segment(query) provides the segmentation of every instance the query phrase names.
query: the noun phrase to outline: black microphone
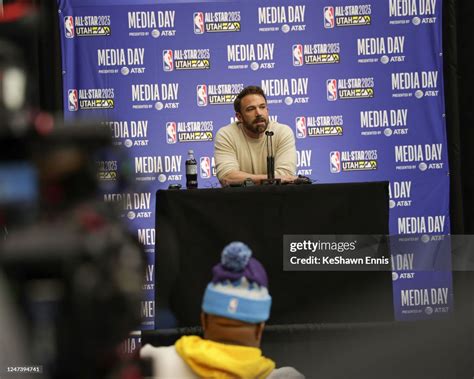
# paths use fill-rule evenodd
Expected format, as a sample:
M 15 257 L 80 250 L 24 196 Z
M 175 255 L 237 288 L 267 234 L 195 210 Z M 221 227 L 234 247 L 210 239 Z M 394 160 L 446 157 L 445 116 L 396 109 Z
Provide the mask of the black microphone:
M 267 177 L 270 181 L 271 180 L 275 178 L 275 170 L 274 163 L 275 165 L 273 151 L 272 137 L 275 133 L 272 131 L 267 131 L 269 130 L 265 131 L 265 135 L 267 136 L 266 145 L 267 143 Z

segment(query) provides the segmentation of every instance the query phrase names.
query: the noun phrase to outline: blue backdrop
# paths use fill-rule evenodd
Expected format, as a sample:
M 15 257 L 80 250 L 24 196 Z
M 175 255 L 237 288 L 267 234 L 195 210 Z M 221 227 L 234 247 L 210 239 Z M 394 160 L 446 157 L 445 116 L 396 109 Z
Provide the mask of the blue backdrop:
M 185 184 L 184 167 L 187 150 L 193 148 L 199 163 L 199 187 L 218 186 L 215 176 L 213 141 L 216 130 L 234 120 L 232 103 L 235 96 L 245 85 L 254 84 L 262 86 L 268 96 L 271 118 L 292 127 L 297 138 L 298 172 L 322 183 L 390 180 L 390 234 L 429 236 L 449 233 L 449 185 L 443 89 L 441 0 L 334 0 L 330 2 L 310 0 L 197 1 L 58 0 L 63 55 L 64 111 L 66 119 L 98 117 L 112 130 L 115 144 L 129 149 L 130 161 L 114 157 L 98 162 L 99 177 L 106 186 L 105 201 L 119 201 L 131 228 L 145 247 L 149 257 L 142 311 L 144 328 L 153 328 L 154 310 L 153 272 L 155 231 L 154 227 L 155 191 L 172 183 Z M 452 309 L 451 274 L 431 272 L 415 273 L 412 265 L 394 266 L 394 303 L 396 319 L 432 318 L 444 315 Z M 133 192 L 124 192 L 114 185 L 122 169 L 129 169 L 136 184 Z M 443 302 L 419 301 L 407 293 L 407 288 L 447 295 Z

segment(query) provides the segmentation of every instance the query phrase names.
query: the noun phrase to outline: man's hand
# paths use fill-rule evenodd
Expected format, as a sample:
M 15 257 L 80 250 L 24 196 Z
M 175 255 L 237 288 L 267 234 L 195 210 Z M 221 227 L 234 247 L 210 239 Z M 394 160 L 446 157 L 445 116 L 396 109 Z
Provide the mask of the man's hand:
M 251 179 L 255 184 L 260 184 L 261 180 L 265 179 L 268 177 L 265 175 L 259 175 L 251 174 L 240 171 L 232 171 L 221 179 L 220 181 L 222 186 L 226 186 L 234 184 L 239 184 L 243 183 L 243 181 L 247 179 Z
M 249 178 L 257 185 L 261 184 L 261 180 L 267 179 L 267 175 L 259 175 L 251 174 L 239 171 L 234 171 L 224 177 L 221 181 L 221 186 L 227 186 L 233 184 L 238 184 L 243 183 L 244 180 Z M 292 183 L 298 177 L 291 175 L 277 175 L 274 177 L 280 179 L 282 183 Z
M 297 176 L 289 175 L 280 175 L 275 177 L 281 179 L 281 182 L 284 183 L 292 183 L 296 178 L 297 180 Z

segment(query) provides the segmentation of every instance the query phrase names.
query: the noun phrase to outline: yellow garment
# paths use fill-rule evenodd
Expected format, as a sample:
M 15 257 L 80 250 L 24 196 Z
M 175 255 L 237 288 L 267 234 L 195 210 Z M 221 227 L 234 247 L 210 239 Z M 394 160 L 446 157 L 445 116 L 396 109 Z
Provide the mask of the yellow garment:
M 229 345 L 203 339 L 197 336 L 184 336 L 175 343 L 176 350 L 181 357 L 191 368 L 196 374 L 203 378 L 222 379 L 264 379 L 274 370 L 275 364 L 272 360 L 265 358 L 259 348 L 234 345 Z

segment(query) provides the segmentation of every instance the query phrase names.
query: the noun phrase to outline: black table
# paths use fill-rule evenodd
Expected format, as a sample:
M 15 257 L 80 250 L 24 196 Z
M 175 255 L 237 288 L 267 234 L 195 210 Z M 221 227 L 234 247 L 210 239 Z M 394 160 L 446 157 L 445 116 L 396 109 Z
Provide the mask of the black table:
M 161 190 L 157 191 L 156 228 L 157 235 L 156 246 L 155 276 L 156 280 L 155 291 L 157 309 L 171 309 L 181 326 L 198 326 L 202 294 L 211 277 L 211 267 L 219 262 L 221 249 L 231 241 L 239 240 L 247 243 L 268 272 L 273 301 L 270 324 L 298 324 L 303 323 L 389 321 L 393 320 L 391 272 L 286 272 L 282 270 L 283 252 L 283 234 L 388 234 L 388 182 L 383 182 L 367 183 L 271 186 L 192 190 Z M 160 327 L 159 315 L 155 326 Z

